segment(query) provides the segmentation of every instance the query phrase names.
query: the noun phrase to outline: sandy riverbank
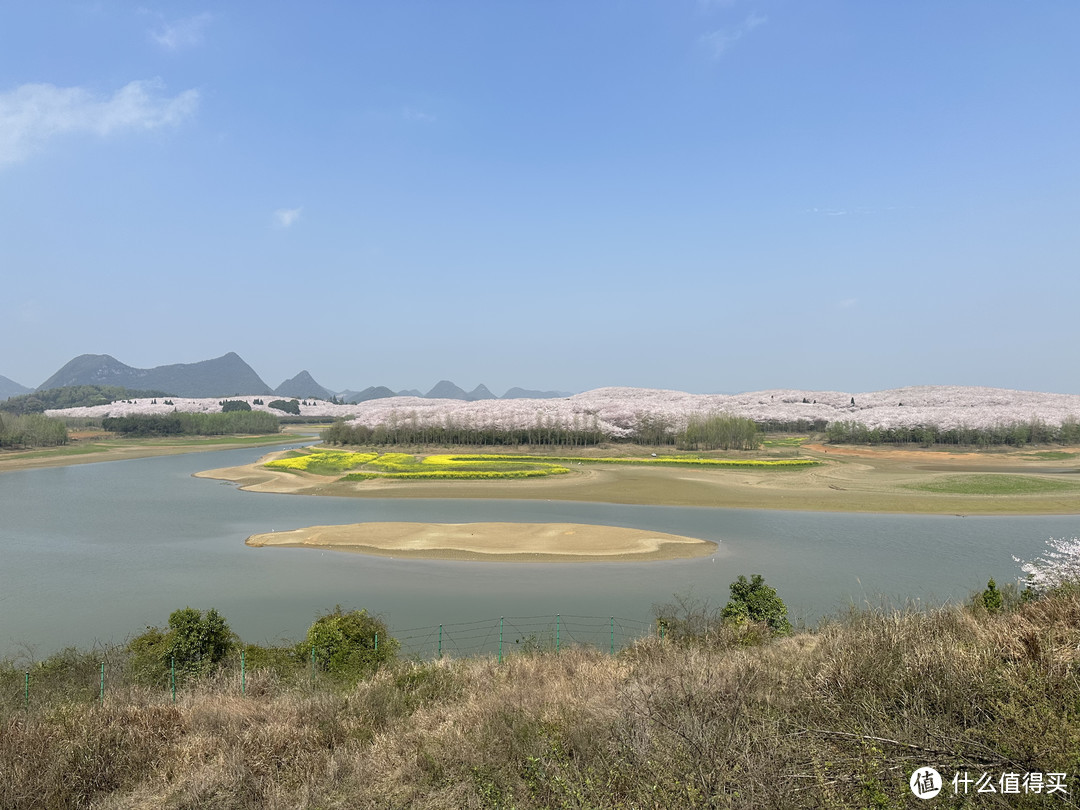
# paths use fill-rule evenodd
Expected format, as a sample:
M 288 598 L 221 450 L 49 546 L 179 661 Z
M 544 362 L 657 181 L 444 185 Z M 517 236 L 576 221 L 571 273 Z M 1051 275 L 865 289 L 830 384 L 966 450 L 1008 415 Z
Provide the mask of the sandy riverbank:
M 10 451 L 0 454 L 0 473 L 103 462 L 130 460 L 163 456 L 243 448 L 255 446 L 296 442 L 297 437 L 284 436 L 262 440 L 256 439 L 249 442 L 222 441 L 218 442 L 208 441 L 157 445 L 131 440 L 129 444 L 123 440 L 70 446 L 53 450 Z
M 716 551 L 717 543 L 677 535 L 618 527 L 563 523 L 539 524 L 505 523 L 436 524 L 401 522 L 376 522 L 334 526 L 314 526 L 296 530 L 253 535 L 245 542 L 254 547 L 273 546 L 309 548 L 411 558 L 516 562 L 555 562 L 668 560 L 708 556 Z

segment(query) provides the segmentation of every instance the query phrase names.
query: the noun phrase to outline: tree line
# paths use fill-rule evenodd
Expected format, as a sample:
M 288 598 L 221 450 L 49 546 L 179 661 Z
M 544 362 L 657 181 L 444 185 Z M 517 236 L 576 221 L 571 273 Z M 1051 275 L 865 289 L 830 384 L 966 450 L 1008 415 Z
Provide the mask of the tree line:
M 590 425 L 577 424 L 569 427 L 540 420 L 533 427 L 507 428 L 459 423 L 449 419 L 440 424 L 421 424 L 414 418 L 403 421 L 392 419 L 388 423 L 375 426 L 351 425 L 341 418 L 321 433 L 322 440 L 328 444 L 376 446 L 385 445 L 432 445 L 507 446 L 578 447 L 593 446 L 610 439 L 594 422 Z
M 197 413 L 175 412 L 167 414 L 139 414 L 117 417 L 106 417 L 102 419 L 102 428 L 121 435 L 136 437 L 182 435 L 269 434 L 280 432 L 278 418 L 264 411 L 247 411 L 233 411 L 222 413 Z
M 724 414 L 692 415 L 688 420 L 686 427 L 675 434 L 677 448 L 685 450 L 755 450 L 760 446 L 759 429 L 757 424 L 751 419 Z
M 827 442 L 839 444 L 891 444 L 952 445 L 981 447 L 994 446 L 1023 446 L 1031 444 L 1056 444 L 1070 445 L 1080 443 L 1080 424 L 1075 417 L 1069 417 L 1059 426 L 1049 425 L 1038 419 L 983 428 L 965 427 L 944 428 L 932 425 L 871 428 L 858 421 L 839 421 L 830 423 L 825 430 Z
M 387 423 L 374 426 L 349 424 L 340 418 L 320 434 L 326 444 L 370 446 L 395 445 L 585 447 L 616 441 L 652 446 L 673 445 L 686 450 L 752 450 L 760 446 L 759 429 L 754 420 L 723 414 L 691 417 L 684 429 L 677 430 L 673 420 L 659 415 L 647 414 L 640 417 L 635 431 L 627 437 L 614 437 L 601 428 L 597 417 L 576 417 L 570 425 L 540 419 L 532 426 L 511 428 L 459 423 L 447 418 L 441 423 L 421 424 L 414 414 L 404 419 L 393 416 Z
M 0 414 L 0 448 L 16 448 L 58 446 L 68 444 L 68 434 L 66 426 L 61 420 L 47 417 L 37 412 L 27 414 Z
M 0 410 L 16 414 L 41 413 L 46 410 L 109 404 L 121 400 L 147 399 L 168 396 L 165 392 L 136 390 L 115 386 L 89 385 L 78 385 L 55 388 L 12 397 L 0 403 Z

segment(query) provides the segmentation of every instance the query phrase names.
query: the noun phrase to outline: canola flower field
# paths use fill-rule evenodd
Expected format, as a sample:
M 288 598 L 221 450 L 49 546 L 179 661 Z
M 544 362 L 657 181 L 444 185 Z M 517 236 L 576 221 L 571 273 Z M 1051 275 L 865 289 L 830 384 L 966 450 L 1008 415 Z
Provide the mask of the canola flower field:
M 338 474 L 346 470 L 354 468 L 373 461 L 380 455 L 376 452 L 364 453 L 355 453 L 339 451 L 321 451 L 309 453 L 296 453 L 288 457 L 268 462 L 263 466 L 273 469 L 308 472 L 315 474 L 326 475 Z
M 264 466 L 268 468 L 340 477 L 342 481 L 360 481 L 378 478 L 420 480 L 441 480 L 454 479 L 477 480 L 534 478 L 568 473 L 570 464 L 621 464 L 710 468 L 796 469 L 814 466 L 820 462 L 809 459 L 709 459 L 689 457 L 601 458 L 499 454 L 479 454 L 469 455 L 437 454 L 421 458 L 405 453 L 357 453 L 315 450 L 309 452 L 295 451 L 288 457 L 268 462 Z

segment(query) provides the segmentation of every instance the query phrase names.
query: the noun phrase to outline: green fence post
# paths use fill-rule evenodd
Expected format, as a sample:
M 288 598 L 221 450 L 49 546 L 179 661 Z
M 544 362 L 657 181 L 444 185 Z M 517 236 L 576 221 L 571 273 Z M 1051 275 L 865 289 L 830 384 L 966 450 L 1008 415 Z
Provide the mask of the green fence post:
M 174 656 L 170 658 L 170 678 L 172 698 L 173 705 L 176 703 L 176 688 L 175 665 L 175 658 Z
M 28 670 L 25 674 L 25 683 L 24 690 L 25 708 L 28 712 L 29 706 L 29 694 L 30 674 Z
M 315 649 L 312 645 L 311 652 L 310 679 L 312 687 L 314 686 L 315 670 Z
M 376 654 L 378 651 L 378 632 L 376 632 L 374 636 L 374 650 Z
M 503 648 L 503 631 L 504 617 L 500 617 L 499 634 L 499 642 L 498 663 L 502 664 Z
M 246 696 L 246 678 L 245 655 L 245 651 L 241 650 L 241 660 L 242 692 L 242 696 Z
M 103 707 L 104 700 L 105 690 L 105 663 L 103 660 L 100 665 L 100 703 Z
M 561 618 L 558 613 L 556 616 L 556 653 L 558 654 L 560 650 L 560 632 Z
M 610 624 L 611 631 L 610 642 L 610 653 L 613 657 L 615 651 L 614 646 L 615 642 L 614 637 L 614 617 L 611 617 Z
M 443 625 L 441 624 L 439 625 L 438 644 L 438 658 L 441 659 L 442 655 L 442 645 Z

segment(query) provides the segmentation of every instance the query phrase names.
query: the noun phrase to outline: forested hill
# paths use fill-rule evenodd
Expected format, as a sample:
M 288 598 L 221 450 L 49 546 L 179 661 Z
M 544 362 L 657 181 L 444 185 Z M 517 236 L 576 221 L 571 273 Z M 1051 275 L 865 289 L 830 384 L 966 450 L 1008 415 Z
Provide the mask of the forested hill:
M 1 375 L 0 376 L 0 400 L 28 393 L 32 390 L 13 381 Z
M 46 410 L 97 406 L 124 400 L 135 401 L 142 400 L 152 400 L 169 396 L 168 392 L 149 390 L 138 390 L 113 386 L 79 385 L 36 391 L 11 397 L 0 402 L 0 411 L 16 414 L 26 414 L 41 413 Z
M 284 397 L 303 398 L 315 398 L 329 401 L 335 394 L 321 385 L 312 377 L 308 371 L 304 370 L 292 378 L 283 382 L 273 391 L 276 395 Z
M 161 390 L 180 397 L 217 397 L 241 394 L 269 394 L 273 391 L 245 361 L 235 353 L 231 352 L 219 358 L 188 364 L 176 364 L 140 369 L 129 366 L 108 355 L 82 355 L 71 360 L 40 386 L 39 390 L 78 385 L 104 385 L 146 390 Z

